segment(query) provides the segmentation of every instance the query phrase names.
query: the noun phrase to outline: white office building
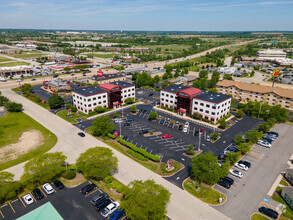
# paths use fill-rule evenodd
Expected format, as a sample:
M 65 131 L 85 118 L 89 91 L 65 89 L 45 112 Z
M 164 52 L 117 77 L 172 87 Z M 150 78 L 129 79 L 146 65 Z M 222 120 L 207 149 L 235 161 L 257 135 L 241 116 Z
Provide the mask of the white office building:
M 257 53 L 257 57 L 258 59 L 262 59 L 279 58 L 286 58 L 287 53 L 282 50 L 276 50 L 268 49 L 266 50 L 258 51 Z

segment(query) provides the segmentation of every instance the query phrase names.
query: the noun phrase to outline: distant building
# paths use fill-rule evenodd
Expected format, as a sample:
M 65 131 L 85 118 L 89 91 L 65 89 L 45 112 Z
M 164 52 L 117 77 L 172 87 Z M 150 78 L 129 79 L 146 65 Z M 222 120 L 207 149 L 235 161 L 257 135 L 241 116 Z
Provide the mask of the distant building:
M 43 84 L 44 89 L 49 90 L 53 92 L 68 91 L 70 91 L 71 88 L 70 85 L 64 82 L 57 80 L 54 80 L 50 81 L 44 81 Z
M 212 92 L 207 91 L 203 91 L 193 87 L 187 87 L 178 85 L 174 85 L 169 87 L 162 89 L 160 93 L 160 101 L 161 105 L 171 108 L 176 109 L 179 115 L 186 115 L 190 116 L 194 113 L 199 113 L 204 118 L 216 122 L 221 118 L 229 114 L 230 110 L 231 97 L 230 96 Z
M 258 51 L 257 53 L 257 57 L 258 59 L 275 58 L 286 58 L 286 54 L 288 54 L 282 50 L 276 50 L 268 49 L 266 50 Z
M 287 89 L 260 85 L 234 81 L 230 80 L 224 80 L 217 83 L 217 89 L 220 93 L 225 94 L 231 94 L 233 98 L 240 100 L 248 100 L 254 101 L 265 102 L 271 105 L 280 105 L 285 108 L 289 110 L 293 110 L 293 90 Z
M 90 83 L 94 84 L 92 83 L 98 82 L 100 84 L 106 83 L 110 83 L 118 81 L 125 81 L 126 79 L 126 74 L 122 73 L 116 73 L 114 74 L 103 74 L 103 76 L 94 75 L 93 77 L 89 77 L 88 79 L 89 83 Z
M 291 186 L 287 187 L 283 187 L 282 190 L 281 194 L 284 199 L 290 207 L 292 210 L 293 208 L 293 187 Z
M 33 71 L 32 67 L 26 66 L 16 66 L 12 67 L 0 67 L 0 76 L 5 77 L 12 77 L 16 75 L 28 74 L 32 74 L 33 72 Z
M 72 92 L 73 104 L 78 110 L 82 112 L 87 114 L 92 111 L 99 106 L 112 108 L 116 108 L 120 107 L 124 103 L 127 98 L 131 98 L 135 99 L 135 85 L 121 81 L 110 83 L 105 83 L 98 86 L 92 86 L 75 90 Z
M 12 55 L 17 54 L 21 54 L 21 50 L 19 49 L 4 49 L 3 52 L 5 54 Z
M 287 169 L 287 170 L 285 174 L 286 179 L 293 185 L 293 169 Z
M 145 52 L 149 52 L 149 48 L 137 48 L 133 47 L 131 48 L 117 47 L 113 47 L 103 46 L 99 48 L 101 49 L 99 50 L 113 51 L 117 52 L 124 51 L 132 51 Z

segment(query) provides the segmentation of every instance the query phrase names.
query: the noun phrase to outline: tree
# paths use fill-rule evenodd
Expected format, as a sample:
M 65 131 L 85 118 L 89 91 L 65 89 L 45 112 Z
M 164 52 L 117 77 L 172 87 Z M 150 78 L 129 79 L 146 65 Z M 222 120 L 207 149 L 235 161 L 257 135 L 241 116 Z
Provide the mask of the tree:
M 63 69 L 67 74 L 69 72 L 71 68 L 70 67 L 66 67 Z
M 102 117 L 97 117 L 95 121 L 93 121 L 92 131 L 94 136 L 105 136 L 109 133 L 115 129 L 115 127 L 112 122 L 110 116 L 100 116 Z
M 199 72 L 199 78 L 202 78 L 200 79 L 204 78 L 208 78 L 208 71 L 204 70 L 203 70 Z
M 27 162 L 24 167 L 24 172 L 21 178 L 21 182 L 30 183 L 43 183 L 52 181 L 55 177 L 59 176 L 63 171 L 64 173 L 64 167 L 62 167 L 62 165 L 65 161 L 67 157 L 62 153 L 60 152 L 56 152 L 54 153 L 46 153 Z
M 240 154 L 240 152 L 234 153 L 236 152 L 228 152 L 226 155 L 226 162 L 228 162 L 231 164 L 229 165 L 234 165 L 238 159 L 238 158 Z
M 258 140 L 263 136 L 263 132 L 262 131 L 258 131 L 254 129 L 252 130 L 251 130 L 247 132 L 246 133 L 247 139 L 252 143 L 257 143 Z
M 193 155 L 196 153 L 192 150 L 194 150 L 194 146 L 190 144 L 190 145 L 187 146 L 186 154 L 189 155 Z
M 133 98 L 129 97 L 125 100 L 126 105 L 127 104 L 133 104 L 134 102 Z
M 119 118 L 121 115 L 116 112 L 113 113 L 113 118 Z
M 20 182 L 16 181 L 13 180 L 14 176 L 14 174 L 5 171 L 1 171 L 3 172 L 0 172 L 0 204 L 3 204 L 5 201 L 10 200 L 16 197 L 18 194 L 21 188 L 21 186 Z
M 114 156 L 112 150 L 108 148 L 102 147 L 95 147 L 89 149 L 80 155 L 78 159 L 77 160 L 76 165 L 79 170 L 89 178 L 93 178 L 97 180 L 100 180 L 107 176 L 118 167 L 118 161 L 117 157 Z
M 168 202 L 169 204 L 171 193 L 161 185 L 156 184 L 154 180 L 145 180 L 147 181 L 133 180 L 128 186 L 123 193 L 123 196 L 121 200 L 121 206 L 125 211 L 127 218 L 134 220 L 139 220 L 160 219 L 164 219 L 166 214 L 166 206 Z
M 261 123 L 263 124 L 259 124 L 258 129 L 258 130 L 263 132 L 264 133 L 268 132 L 270 130 L 270 126 L 269 123 Z
M 210 137 L 211 135 L 211 139 L 213 142 L 217 140 L 217 138 L 221 135 L 219 133 L 216 132 L 212 133 L 211 133 Z
M 225 129 L 228 125 L 224 118 L 221 118 L 219 121 L 220 126 L 219 124 L 219 126 L 221 129 Z
M 23 84 L 21 87 L 21 91 L 24 92 L 31 92 L 33 89 L 32 85 L 27 83 Z
M 8 98 L 4 96 L 0 96 L 0 106 L 3 106 L 10 101 L 9 100 Z
M 134 106 L 131 106 L 131 112 L 135 113 L 137 110 L 137 109 L 136 105 L 132 105 Z
M 250 146 L 249 148 L 250 143 L 240 143 L 238 146 L 238 148 L 241 154 L 244 155 L 248 152 L 250 151 Z
M 168 85 L 168 83 L 167 82 L 163 82 L 161 85 L 161 87 L 162 89 L 167 87 Z
M 220 78 L 220 73 L 216 71 L 214 71 L 211 78 L 210 87 L 213 87 L 211 88 L 215 87 L 218 82 Z
M 153 111 L 153 112 L 150 113 L 148 117 L 150 120 L 154 120 L 157 119 L 158 115 L 157 113 Z
M 223 79 L 226 80 L 233 80 L 232 76 L 230 75 L 232 74 L 224 74 Z
M 155 75 L 154 79 L 153 77 L 154 83 L 155 84 L 159 83 L 160 79 L 161 78 L 157 75 Z
M 19 103 L 11 102 L 9 102 L 5 104 L 5 108 L 10 112 L 21 112 L 23 107 L 23 105 Z
M 245 142 L 245 138 L 244 140 L 243 135 L 238 134 L 240 135 L 236 135 L 233 141 L 235 145 L 240 145 L 240 144 Z
M 195 180 L 200 180 L 198 181 L 204 182 L 208 184 L 214 184 L 218 182 L 223 176 L 223 173 L 219 164 L 217 158 L 210 153 L 204 153 L 192 159 L 191 178 Z
M 238 118 L 242 118 L 244 115 L 243 111 L 242 111 L 240 108 L 236 114 L 237 119 Z
M 54 94 L 48 99 L 48 102 L 50 109 L 56 109 L 61 108 L 64 103 L 64 99 L 61 96 Z
M 104 112 L 109 108 L 107 107 L 99 106 L 95 108 L 95 112 L 99 113 L 103 113 Z

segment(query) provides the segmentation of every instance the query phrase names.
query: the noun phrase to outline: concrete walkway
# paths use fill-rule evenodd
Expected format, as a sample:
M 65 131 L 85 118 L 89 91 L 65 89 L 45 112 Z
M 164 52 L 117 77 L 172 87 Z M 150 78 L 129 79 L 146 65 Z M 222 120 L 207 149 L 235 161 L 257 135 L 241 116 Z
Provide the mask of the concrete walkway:
M 59 117 L 53 114 L 34 103 L 31 102 L 23 97 L 16 94 L 9 89 L 3 90 L 3 95 L 13 101 L 24 104 L 23 105 L 25 113 L 40 123 L 45 127 L 54 133 L 55 133 L 58 139 L 57 144 L 49 151 L 51 152 L 62 151 L 67 157 L 67 162 L 74 163 L 81 153 L 92 147 L 99 146 L 107 147 L 113 150 L 119 161 L 118 166 L 119 167 L 118 172 L 113 176 L 126 185 L 135 180 L 141 180 L 154 179 L 156 183 L 161 184 L 172 193 L 171 200 L 167 207 L 168 217 L 174 220 L 185 220 L 204 219 L 208 220 L 213 219 L 230 219 L 210 206 L 204 203 L 187 192 L 177 187 L 160 176 L 156 174 L 117 151 L 102 142 L 87 134 L 84 138 L 78 136 L 77 133 L 81 131 L 76 127 L 65 121 Z M 15 174 L 15 178 L 19 179 L 23 172 L 23 167 L 24 163 L 23 163 L 5 170 Z

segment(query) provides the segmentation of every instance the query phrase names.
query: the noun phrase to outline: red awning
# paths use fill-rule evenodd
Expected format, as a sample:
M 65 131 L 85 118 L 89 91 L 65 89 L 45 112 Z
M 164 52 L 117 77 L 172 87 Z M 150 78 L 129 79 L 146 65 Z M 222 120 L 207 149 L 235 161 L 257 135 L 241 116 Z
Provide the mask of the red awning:
M 113 105 L 114 106 L 121 104 L 120 102 L 114 102 Z
M 184 113 L 186 113 L 186 110 L 181 108 L 177 111 L 180 111 Z

